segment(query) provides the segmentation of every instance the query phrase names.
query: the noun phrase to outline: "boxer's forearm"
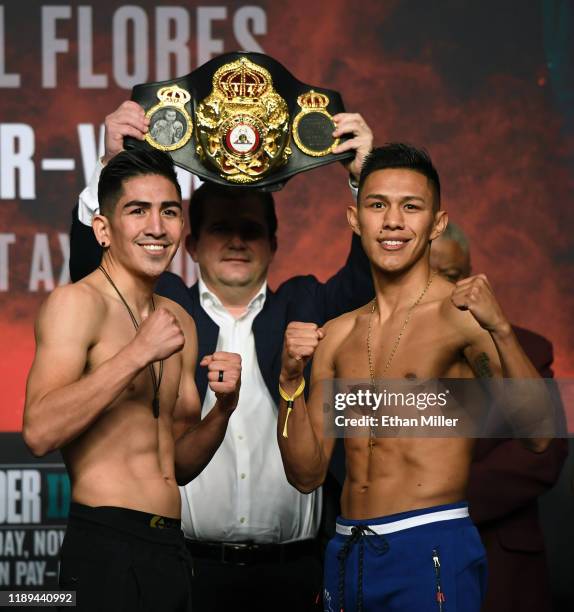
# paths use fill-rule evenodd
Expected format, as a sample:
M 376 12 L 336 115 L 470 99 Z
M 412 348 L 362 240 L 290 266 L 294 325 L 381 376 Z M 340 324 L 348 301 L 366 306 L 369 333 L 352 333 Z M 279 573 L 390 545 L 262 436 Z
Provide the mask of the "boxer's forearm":
M 229 419 L 232 413 L 221 409 L 217 401 L 212 410 L 197 424 L 188 429 L 175 443 L 175 472 L 177 483 L 182 486 L 186 484 L 199 475 L 209 462 L 221 444 L 224 439 Z
M 285 429 L 285 424 L 287 417 L 287 404 L 285 400 L 280 399 L 277 432 L 279 445 L 286 475 L 289 483 L 302 493 L 309 493 L 321 486 L 326 476 L 328 465 L 309 418 L 304 396 L 302 395 L 296 399 Z M 283 436 L 286 428 L 287 437 Z
M 541 434 L 553 430 L 553 413 L 552 404 L 543 380 L 520 345 L 510 325 L 493 331 L 491 335 L 500 360 L 503 378 L 515 380 L 517 385 L 523 380 L 524 389 L 518 386 L 510 392 L 506 394 L 505 403 L 511 412 L 510 418 L 517 431 L 531 431 L 532 437 L 519 438 L 525 447 L 535 452 L 542 452 L 548 448 L 552 437 Z
M 540 375 L 529 359 L 520 345 L 510 325 L 506 325 L 489 333 L 494 343 L 500 360 L 502 371 L 503 378 L 528 379 L 533 379 L 540 378 Z

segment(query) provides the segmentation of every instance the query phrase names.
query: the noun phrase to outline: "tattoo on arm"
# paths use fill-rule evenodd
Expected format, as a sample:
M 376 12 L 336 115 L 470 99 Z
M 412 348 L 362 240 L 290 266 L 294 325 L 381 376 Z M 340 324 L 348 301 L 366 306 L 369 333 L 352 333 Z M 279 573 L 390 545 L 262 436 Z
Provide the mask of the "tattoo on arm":
M 493 373 L 490 366 L 490 359 L 486 352 L 481 352 L 475 360 L 474 364 L 475 366 L 475 372 L 479 378 L 493 378 Z

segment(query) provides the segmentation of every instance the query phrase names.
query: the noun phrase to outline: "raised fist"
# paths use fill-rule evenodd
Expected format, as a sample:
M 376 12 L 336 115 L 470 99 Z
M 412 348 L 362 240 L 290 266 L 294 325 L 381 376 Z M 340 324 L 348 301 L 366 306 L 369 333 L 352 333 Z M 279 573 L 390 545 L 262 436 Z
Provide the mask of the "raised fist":
M 239 392 L 241 384 L 241 355 L 234 353 L 220 351 L 210 355 L 204 356 L 200 363 L 201 366 L 207 366 L 208 370 L 208 379 L 209 387 L 213 390 L 221 408 L 226 411 L 231 412 L 236 408 L 239 396 Z
M 281 377 L 282 381 L 294 380 L 298 380 L 302 377 L 304 369 L 306 365 L 314 353 L 320 341 L 324 336 L 324 331 L 314 323 L 292 322 L 286 328 L 282 358 L 282 364 Z
M 124 149 L 123 140 L 126 135 L 142 141 L 148 131 L 149 121 L 145 116 L 145 111 L 138 103 L 129 100 L 123 102 L 115 111 L 105 117 L 105 153 L 102 161 L 106 163 L 115 155 Z
M 480 326 L 490 332 L 503 332 L 507 330 L 510 325 L 496 299 L 487 278 L 484 274 L 479 274 L 474 276 L 469 277 L 457 282 L 451 296 L 451 299 L 454 305 L 461 310 L 468 310 L 473 316 Z
M 185 337 L 178 320 L 174 314 L 165 308 L 160 307 L 147 317 L 141 324 L 138 329 L 135 337 L 132 342 L 137 348 L 139 356 L 145 360 L 145 365 L 161 360 L 166 359 L 175 353 L 181 351 L 185 343 Z

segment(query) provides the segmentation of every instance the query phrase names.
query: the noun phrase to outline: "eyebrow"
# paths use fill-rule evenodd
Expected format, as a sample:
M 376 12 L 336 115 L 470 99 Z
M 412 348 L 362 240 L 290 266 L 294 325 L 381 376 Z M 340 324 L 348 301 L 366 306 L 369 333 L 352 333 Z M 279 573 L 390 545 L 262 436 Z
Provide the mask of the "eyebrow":
M 382 194 L 370 194 L 364 197 L 367 201 L 369 199 L 376 200 L 384 200 L 389 201 L 389 196 Z M 402 202 L 408 200 L 417 200 L 426 203 L 425 199 L 419 196 L 411 195 L 401 196 L 400 201 Z
M 125 209 L 131 207 L 136 207 L 149 208 L 153 205 L 151 203 L 146 201 L 133 200 L 124 204 L 123 207 Z M 183 205 L 178 201 L 165 201 L 160 204 L 162 209 L 172 207 L 176 207 L 181 210 Z

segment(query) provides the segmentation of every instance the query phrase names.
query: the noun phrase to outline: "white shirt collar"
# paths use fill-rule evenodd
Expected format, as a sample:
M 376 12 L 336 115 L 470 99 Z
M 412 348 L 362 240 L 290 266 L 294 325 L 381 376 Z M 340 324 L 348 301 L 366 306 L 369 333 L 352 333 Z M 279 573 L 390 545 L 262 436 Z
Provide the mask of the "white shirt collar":
M 197 271 L 198 279 L 198 288 L 201 306 L 204 310 L 208 310 L 209 306 L 218 308 L 225 309 L 221 301 L 216 294 L 209 289 L 203 280 L 199 267 Z M 265 280 L 260 287 L 256 295 L 252 298 L 247 306 L 246 313 L 254 308 L 260 309 L 263 305 L 266 296 L 267 286 L 267 281 Z

